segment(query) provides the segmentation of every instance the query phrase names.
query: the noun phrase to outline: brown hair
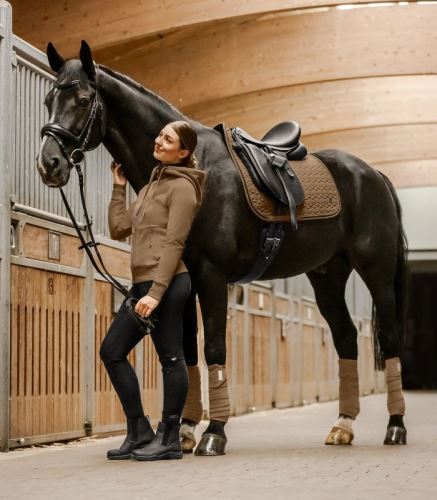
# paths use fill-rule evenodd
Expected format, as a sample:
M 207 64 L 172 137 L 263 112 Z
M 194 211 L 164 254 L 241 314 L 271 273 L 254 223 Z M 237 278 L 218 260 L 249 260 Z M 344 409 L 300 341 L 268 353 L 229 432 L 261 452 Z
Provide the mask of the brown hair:
M 194 154 L 195 149 L 197 144 L 197 133 L 189 122 L 181 120 L 168 123 L 172 127 L 179 137 L 181 149 L 185 149 L 189 151 L 189 155 L 182 159 L 181 163 L 187 166 L 187 167 L 196 168 L 198 164 L 197 159 Z

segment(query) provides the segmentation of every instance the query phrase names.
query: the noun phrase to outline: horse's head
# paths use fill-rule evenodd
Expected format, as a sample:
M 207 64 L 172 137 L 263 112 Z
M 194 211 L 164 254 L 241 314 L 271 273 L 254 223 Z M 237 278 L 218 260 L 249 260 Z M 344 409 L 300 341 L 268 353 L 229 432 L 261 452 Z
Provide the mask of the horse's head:
M 76 163 L 80 162 L 85 151 L 97 147 L 102 141 L 105 133 L 106 125 L 103 106 L 98 94 L 96 83 L 96 70 L 90 48 L 86 42 L 82 41 L 80 52 L 80 59 L 74 59 L 66 61 L 59 55 L 52 43 L 48 43 L 47 54 L 50 66 L 57 75 L 54 87 L 44 99 L 49 112 L 49 122 L 41 130 L 42 141 L 39 153 L 37 157 L 37 168 L 44 184 L 50 187 L 61 187 L 68 183 L 71 167 Z

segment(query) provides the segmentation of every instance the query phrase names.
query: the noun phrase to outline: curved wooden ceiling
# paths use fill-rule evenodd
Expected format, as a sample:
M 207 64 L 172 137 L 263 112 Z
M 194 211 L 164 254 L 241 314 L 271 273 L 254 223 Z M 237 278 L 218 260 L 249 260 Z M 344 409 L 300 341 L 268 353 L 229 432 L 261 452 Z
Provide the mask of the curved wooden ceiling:
M 333 3 L 326 0 L 206 0 L 149 0 L 125 0 L 121 3 L 107 0 L 65 0 L 57 2 L 46 0 L 11 0 L 14 11 L 14 33 L 30 42 L 42 50 L 46 47 L 49 38 L 69 57 L 74 57 L 82 39 L 86 39 L 96 50 L 111 48 L 131 42 L 138 44 L 139 40 L 149 36 L 207 23 L 212 23 L 251 16 L 275 14 L 304 8 L 329 6 Z M 335 5 L 350 4 L 350 0 L 336 0 Z M 368 0 L 355 0 L 353 4 L 366 3 Z M 386 0 L 373 0 L 373 2 L 383 2 Z
M 91 44 L 95 59 L 133 77 L 172 102 L 188 115 L 210 126 L 222 121 L 230 125 L 239 125 L 258 137 L 278 121 L 295 120 L 301 123 L 304 142 L 312 149 L 339 147 L 356 154 L 386 172 L 398 186 L 436 184 L 437 154 L 435 143 L 437 98 L 437 5 L 411 3 L 362 5 L 346 6 L 347 0 L 336 0 L 334 7 L 324 0 L 208 0 L 207 10 L 203 0 L 125 0 L 122 4 L 100 0 L 91 2 L 66 0 L 62 2 L 16 0 L 14 4 L 14 32 L 42 49 L 50 38 L 65 57 L 76 56 L 82 37 Z

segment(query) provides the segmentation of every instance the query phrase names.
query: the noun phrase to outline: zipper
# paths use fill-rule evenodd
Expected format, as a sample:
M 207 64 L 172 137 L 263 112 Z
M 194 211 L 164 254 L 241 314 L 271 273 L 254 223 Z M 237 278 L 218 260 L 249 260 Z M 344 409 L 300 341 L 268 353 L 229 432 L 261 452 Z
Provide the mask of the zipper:
M 140 205 L 135 215 L 138 219 L 140 211 L 142 212 L 141 217 L 142 218 L 144 218 L 146 210 L 153 196 L 150 196 L 142 211 L 142 202 Z M 159 173 L 156 185 L 155 184 L 153 192 L 157 189 L 160 179 L 165 168 L 163 165 L 162 167 L 160 167 Z M 149 190 L 151 186 L 153 179 L 153 178 L 152 178 L 146 191 L 143 198 L 143 203 L 146 198 Z M 154 171 L 154 173 L 153 177 L 154 177 L 158 169 Z

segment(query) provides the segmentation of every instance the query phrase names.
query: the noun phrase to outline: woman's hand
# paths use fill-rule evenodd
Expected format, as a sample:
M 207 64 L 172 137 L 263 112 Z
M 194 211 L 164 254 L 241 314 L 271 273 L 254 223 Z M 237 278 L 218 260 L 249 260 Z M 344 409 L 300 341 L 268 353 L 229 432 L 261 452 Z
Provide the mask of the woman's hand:
M 121 164 L 119 164 L 114 161 L 113 160 L 110 167 L 113 175 L 113 178 L 114 184 L 125 186 L 127 183 L 127 179 L 125 178 L 121 169 Z
M 147 295 L 138 300 L 138 301 L 135 306 L 135 312 L 141 316 L 144 317 L 148 317 L 157 306 L 160 302 L 158 300 L 148 295 Z

